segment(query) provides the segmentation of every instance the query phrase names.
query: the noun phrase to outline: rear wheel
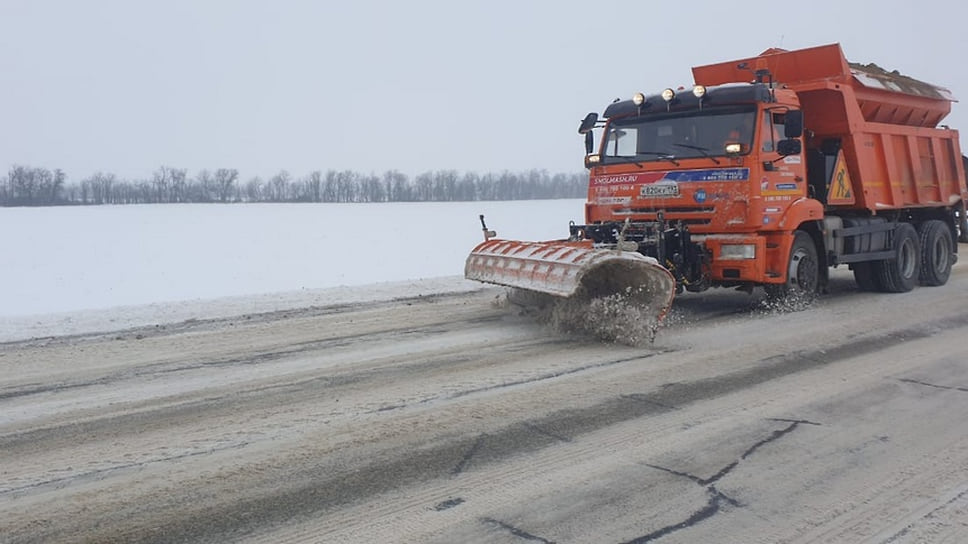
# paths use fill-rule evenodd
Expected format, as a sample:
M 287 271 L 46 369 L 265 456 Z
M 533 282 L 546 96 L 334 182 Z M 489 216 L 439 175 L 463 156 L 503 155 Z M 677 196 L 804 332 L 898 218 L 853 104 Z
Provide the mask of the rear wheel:
M 954 255 L 953 250 L 954 246 L 952 233 L 947 224 L 939 220 L 929 220 L 919 226 L 919 238 L 921 253 L 919 283 L 926 286 L 938 286 L 943 285 L 948 281 L 951 271 Z
M 791 299 L 803 301 L 810 301 L 816 296 L 819 290 L 820 280 L 819 262 L 817 249 L 812 238 L 807 232 L 797 230 L 794 235 L 794 239 L 788 260 L 787 281 L 782 284 L 768 284 L 764 286 L 769 297 L 774 300 Z
M 893 246 L 894 258 L 877 262 L 875 268 L 882 291 L 898 293 L 912 291 L 918 280 L 921 261 L 921 254 L 918 233 L 910 223 L 899 223 L 895 229 Z

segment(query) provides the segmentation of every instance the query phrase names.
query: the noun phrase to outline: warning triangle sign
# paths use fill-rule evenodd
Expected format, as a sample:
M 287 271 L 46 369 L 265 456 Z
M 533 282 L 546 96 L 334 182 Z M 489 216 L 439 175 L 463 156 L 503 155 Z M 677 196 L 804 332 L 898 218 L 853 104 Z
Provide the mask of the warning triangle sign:
M 844 157 L 843 150 L 839 150 L 828 192 L 828 204 L 835 204 L 839 205 L 846 204 L 854 204 L 855 200 L 850 177 Z

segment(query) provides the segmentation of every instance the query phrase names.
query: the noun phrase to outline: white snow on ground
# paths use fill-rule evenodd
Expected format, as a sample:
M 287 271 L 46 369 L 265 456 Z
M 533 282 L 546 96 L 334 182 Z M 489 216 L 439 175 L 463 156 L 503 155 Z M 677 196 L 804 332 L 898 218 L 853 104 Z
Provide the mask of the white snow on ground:
M 0 342 L 52 336 L 111 331 L 142 326 L 263 313 L 298 308 L 360 303 L 468 291 L 484 288 L 483 284 L 467 280 L 460 276 L 445 277 L 373 284 L 361 286 L 316 289 L 170 302 L 166 302 L 25 316 L 0 316 Z
M 147 205 L 0 209 L 0 231 L 3 235 L 3 252 L 0 261 L 0 341 L 121 329 L 137 326 L 283 310 L 291 308 L 371 301 L 477 289 L 482 285 L 462 279 L 464 261 L 471 248 L 482 240 L 478 214 L 485 214 L 489 228 L 496 229 L 500 237 L 533 240 L 565 238 L 568 221 L 583 221 L 583 200 L 437 203 L 357 204 Z

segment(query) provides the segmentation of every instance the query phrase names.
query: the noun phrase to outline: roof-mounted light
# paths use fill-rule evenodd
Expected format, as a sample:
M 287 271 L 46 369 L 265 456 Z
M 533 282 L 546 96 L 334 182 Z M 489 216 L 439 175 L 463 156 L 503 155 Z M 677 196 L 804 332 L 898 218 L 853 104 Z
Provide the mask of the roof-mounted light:
M 645 100 L 645 96 L 644 94 L 640 92 L 636 92 L 632 97 L 632 101 L 635 106 L 641 106 L 644 104 Z
M 667 102 L 671 102 L 675 97 L 675 92 L 672 88 L 668 88 L 663 90 L 661 94 L 662 99 Z
M 706 89 L 705 86 L 701 85 L 695 85 L 692 91 L 695 97 L 700 99 L 704 97 L 706 93 Z

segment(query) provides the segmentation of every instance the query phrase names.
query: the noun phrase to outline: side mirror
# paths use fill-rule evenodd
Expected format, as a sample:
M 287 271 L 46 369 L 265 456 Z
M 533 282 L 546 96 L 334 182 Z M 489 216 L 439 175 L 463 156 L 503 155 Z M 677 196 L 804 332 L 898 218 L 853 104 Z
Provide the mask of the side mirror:
M 785 138 L 799 138 L 803 133 L 803 114 L 801 110 L 792 110 L 785 113 L 784 126 L 784 134 Z
M 788 139 L 780 140 L 777 144 L 777 151 L 779 155 L 783 156 L 796 155 L 802 152 L 802 147 L 799 139 L 789 138 Z
M 598 121 L 598 114 L 593 112 L 586 115 L 586 116 L 582 121 L 578 130 L 578 134 L 585 134 L 590 133 Z
M 585 147 L 585 151 L 586 155 L 591 154 L 594 149 L 594 138 L 593 133 L 590 129 L 588 132 L 585 132 L 585 137 L 584 141 Z

